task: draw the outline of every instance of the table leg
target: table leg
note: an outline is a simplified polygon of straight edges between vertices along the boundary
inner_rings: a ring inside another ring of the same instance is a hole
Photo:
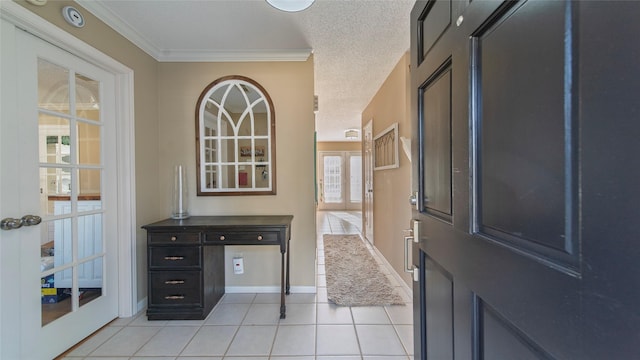
[[[282,319],[286,318],[285,292],[285,255],[283,251],[281,254],[281,296],[280,315],[280,319]]]
[[[287,242],[286,261],[286,295],[290,295],[290,276],[289,278],[290,270],[290,239],[288,239]]]

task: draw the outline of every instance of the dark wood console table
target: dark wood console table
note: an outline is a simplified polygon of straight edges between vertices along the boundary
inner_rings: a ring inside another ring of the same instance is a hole
[[[148,302],[147,317],[152,320],[204,319],[209,313],[225,292],[224,260],[224,245],[279,245],[281,254],[281,295],[280,318],[286,318],[285,294],[289,294],[289,247],[292,215],[268,216],[194,216],[183,220],[167,219],[143,226],[147,231],[148,261]]]

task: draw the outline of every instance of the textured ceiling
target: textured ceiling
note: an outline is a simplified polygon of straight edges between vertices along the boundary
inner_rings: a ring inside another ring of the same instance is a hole
[[[262,0],[75,0],[80,4],[128,38],[159,61],[244,61],[304,59],[313,51],[315,66],[315,92],[319,99],[319,110],[316,116],[318,141],[345,141],[344,131],[349,128],[360,128],[362,112],[400,58],[409,47],[409,14],[415,0],[317,0],[308,10],[292,13],[278,11]]]

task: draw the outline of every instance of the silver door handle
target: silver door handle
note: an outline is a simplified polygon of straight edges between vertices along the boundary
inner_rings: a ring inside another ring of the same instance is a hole
[[[418,192],[414,192],[414,193],[410,195],[409,200],[410,205],[415,207],[416,210],[420,211],[419,205],[418,202]],[[424,204],[427,204],[429,200],[425,195],[424,200],[423,198]]]
[[[404,272],[409,273],[413,273],[416,266],[411,263],[412,259],[412,251],[413,243],[419,243],[419,238],[417,237],[419,233],[419,221],[415,220],[412,220],[412,229],[403,229],[404,237],[404,246],[405,244],[404,253]]]
[[[5,230],[10,230],[17,229],[23,226],[24,224],[23,220],[21,219],[7,218],[0,220],[0,229]]]
[[[41,217],[33,215],[24,215],[21,219],[9,218],[2,219],[0,222],[0,229],[5,230],[11,230],[20,228],[23,226],[31,226],[40,224],[42,220]]]
[[[42,218],[38,216],[34,215],[26,215],[24,216],[23,216],[21,220],[22,220],[25,226],[31,226],[40,224],[42,220]]]
[[[414,243],[413,231],[414,230],[409,229],[403,230],[405,232],[404,241],[405,248],[404,251],[404,272],[408,273],[412,273],[414,268],[411,263],[412,257],[411,251],[413,241]]]
[[[411,247],[411,243],[416,241],[412,236],[405,236],[405,265],[404,272],[411,273],[414,282],[418,282],[420,274],[419,267],[415,265],[410,265],[411,256],[409,253],[409,248]]]

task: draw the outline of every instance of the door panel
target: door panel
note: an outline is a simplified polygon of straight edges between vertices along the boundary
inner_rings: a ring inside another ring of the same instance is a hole
[[[421,37],[418,41],[419,58],[418,62],[421,62],[429,51],[448,28],[451,23],[451,17],[452,5],[451,1],[432,1],[427,4],[420,19],[420,26],[419,33]]]
[[[565,55],[565,15],[572,10],[562,2],[527,2],[502,9],[489,19],[489,25],[480,28],[473,38],[475,46],[472,56],[478,60],[474,74],[479,108],[474,110],[478,115],[478,157],[477,170],[478,174],[479,232],[497,240],[520,246],[528,251],[574,263],[577,259],[571,256],[577,247],[574,231],[573,202],[575,191],[572,180],[574,171],[570,160],[575,147],[573,140],[573,113],[564,107],[566,102],[571,105],[572,82],[563,75],[566,68],[570,76],[573,65]],[[530,59],[535,58],[538,49],[545,47],[545,55],[532,64]]]
[[[425,291],[426,343],[426,357],[432,359],[453,359],[454,350],[453,341],[453,321],[454,317],[453,308],[454,304],[453,293],[453,283],[450,275],[430,258],[425,257],[425,264],[421,276],[425,279],[424,284]],[[430,346],[430,344],[437,344],[437,346]]]
[[[516,359],[523,360],[554,359],[538,347],[534,341],[521,332],[496,312],[490,307],[485,305],[481,305],[480,321],[481,327],[480,334],[482,347],[479,349],[484,359]]]
[[[640,166],[633,155],[639,152],[640,123],[636,119],[637,101],[631,94],[640,90],[640,71],[636,66],[640,45],[629,37],[629,30],[640,30],[640,25],[629,18],[628,13],[640,11],[639,2],[513,1],[417,1],[411,16],[411,74],[414,157],[412,184],[418,196],[412,219],[420,224],[414,228],[414,261],[421,279],[414,283],[415,358],[442,359],[624,359],[637,357],[640,316],[636,308],[640,298],[640,290],[634,284],[640,277],[636,264],[640,260],[635,223],[640,192],[629,178],[640,174]],[[434,18],[446,8],[451,8],[449,19]],[[445,329],[434,336],[434,328]],[[621,20],[634,26],[622,27]]]
[[[424,196],[423,201],[425,212],[450,222],[452,218],[451,149],[451,63],[448,59],[426,82],[423,88],[419,90],[421,94],[421,113],[423,118],[422,135],[424,147],[422,173],[424,174],[423,189]]]

